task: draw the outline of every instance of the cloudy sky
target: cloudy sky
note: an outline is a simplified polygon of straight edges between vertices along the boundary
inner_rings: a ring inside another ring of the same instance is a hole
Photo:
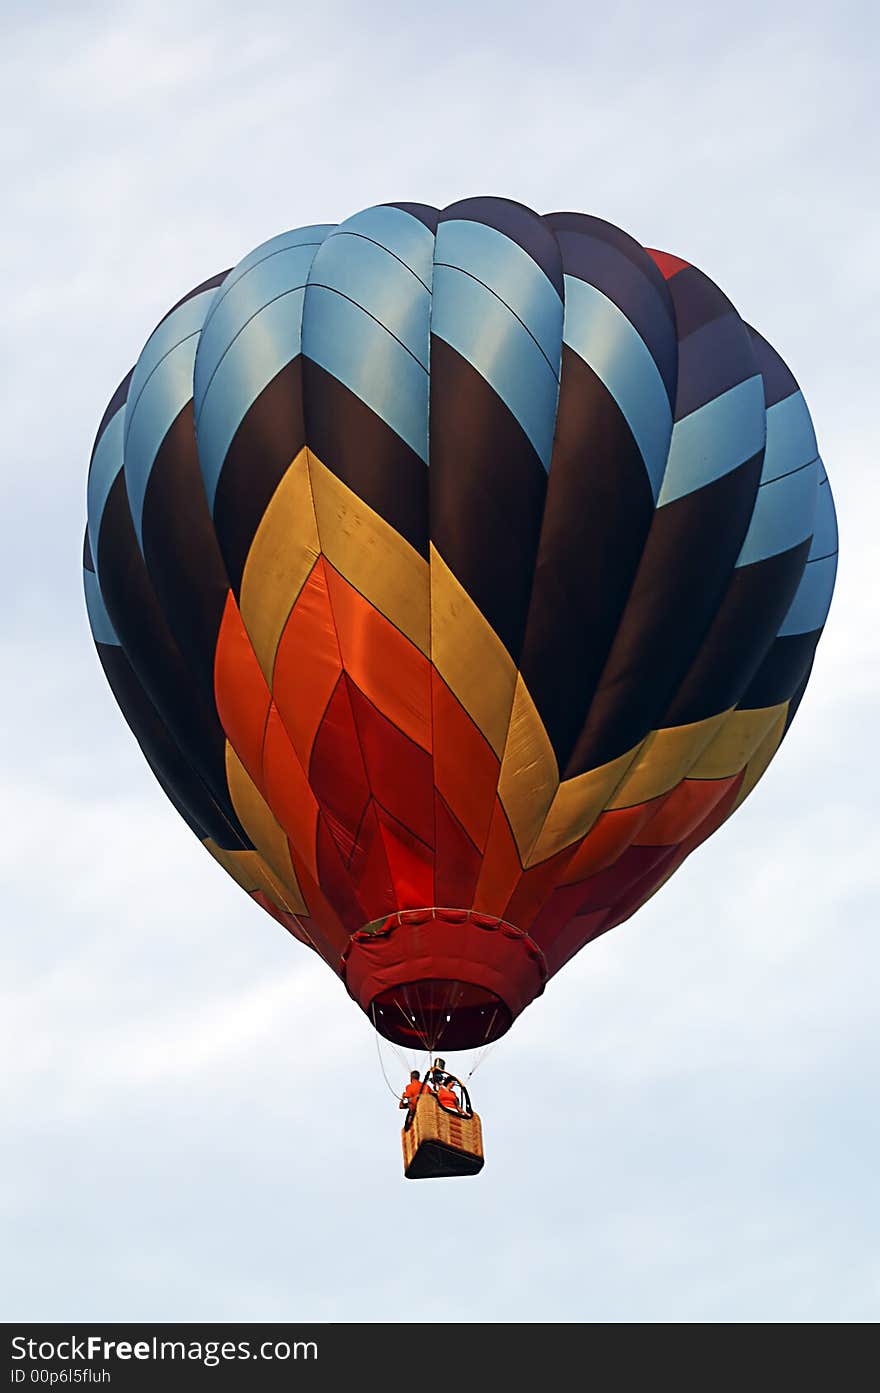
[[[878,889],[875,795],[880,602],[876,573],[878,337],[876,7],[867,3],[608,4],[448,1],[444,4],[141,3],[28,5],[3,6],[4,392],[2,547],[8,597],[0,618],[3,1142],[0,1152],[0,1311],[5,1319],[407,1319],[615,1321],[864,1321],[880,1315]],[[506,194],[538,209],[586,209],[702,266],[790,363],[806,394],[837,500],[842,542],[837,594],[806,700],[770,773],[743,809],[635,919],[586,949],[549,987],[474,1077],[489,1159],[478,1180],[413,1186],[401,1178],[398,1123],[369,1026],[329,972],[245,899],[173,815],[118,714],[89,640],[79,577],[87,460],[102,409],[157,319],[186,290],[276,232],[396,198],[443,204],[476,192]]]

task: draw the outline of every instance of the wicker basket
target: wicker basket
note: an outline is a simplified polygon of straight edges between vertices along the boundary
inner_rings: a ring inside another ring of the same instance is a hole
[[[474,1113],[470,1118],[458,1116],[440,1107],[433,1095],[427,1094],[419,1097],[415,1114],[409,1126],[405,1126],[402,1132],[402,1140],[405,1177],[410,1179],[446,1177],[475,1174],[482,1169],[484,1162],[480,1117]]]

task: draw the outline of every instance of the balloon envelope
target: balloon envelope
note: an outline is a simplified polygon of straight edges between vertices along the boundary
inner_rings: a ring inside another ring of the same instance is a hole
[[[90,464],[84,577],[91,628],[112,691],[168,798],[215,858],[265,910],[327,961],[382,1034],[460,1049],[497,1037],[582,946],[630,916],[746,798],[776,752],[802,696],[833,591],[837,546],[834,506],[805,402],[788,367],[700,270],[583,213],[540,215],[505,199],[473,198],[441,211],[415,204],[373,206],[337,226],[313,225],[279,235],[191,292],[161,320],[104,414]]]

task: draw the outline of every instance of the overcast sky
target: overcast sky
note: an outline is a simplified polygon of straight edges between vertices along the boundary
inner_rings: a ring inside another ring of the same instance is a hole
[[[3,1140],[0,1149],[0,1315],[7,1319],[407,1319],[617,1321],[860,1321],[880,1316],[877,753],[880,609],[877,574],[878,191],[876,181],[878,28],[874,4],[538,3],[228,4],[7,4],[1,62],[4,215],[2,548],[7,596],[0,616]],[[444,204],[473,193],[501,193],[540,209],[589,210],[701,266],[789,362],[806,395],[837,501],[842,543],[837,593],[808,694],[777,760],[747,804],[635,918],[576,957],[487,1059],[474,1079],[488,1159],[478,1179],[417,1185],[402,1180],[398,1114],[380,1072],[372,1031],[334,976],[240,894],[172,813],[118,713],[90,643],[79,577],[87,462],[101,411],[158,317],[189,288],[277,232],[394,199]]]

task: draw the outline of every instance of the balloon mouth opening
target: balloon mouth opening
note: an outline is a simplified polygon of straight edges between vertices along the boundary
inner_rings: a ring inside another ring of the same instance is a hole
[[[378,1033],[396,1045],[431,1052],[442,1048],[452,1051],[478,1048],[500,1038],[511,1026],[513,1019],[510,1009],[496,993],[475,984],[456,980],[430,979],[398,984],[376,996],[370,1004],[369,1015]]]
[[[523,1009],[543,990],[548,968],[540,948],[522,930],[500,919],[471,910],[433,907],[422,910],[403,910],[354,933],[343,958],[343,979],[350,994],[368,1015],[378,1032],[395,1043],[422,1049],[475,1049],[503,1035]]]

